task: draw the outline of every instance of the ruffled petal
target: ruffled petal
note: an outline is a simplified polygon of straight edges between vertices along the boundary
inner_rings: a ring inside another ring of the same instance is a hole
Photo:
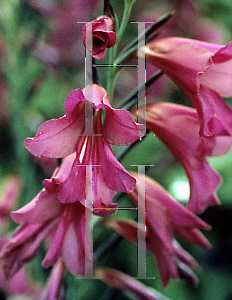
[[[84,107],[84,103],[80,103],[85,101],[85,97],[81,89],[77,89],[73,91],[72,91],[70,95],[65,99],[65,109],[66,115],[70,123],[73,123],[77,118],[83,118]],[[82,120],[83,122],[82,127],[84,124],[84,120]]]
[[[216,92],[223,97],[228,97],[232,96],[232,43],[228,43],[225,47],[221,47],[212,57],[213,64],[208,68],[204,72],[201,77],[201,85],[210,89]]]
[[[107,141],[112,144],[117,145],[129,145],[133,143],[137,140],[142,138],[146,132],[146,127],[142,124],[137,124],[132,118],[131,113],[123,109],[117,109],[119,110],[111,109],[107,109],[103,127],[103,131]]]

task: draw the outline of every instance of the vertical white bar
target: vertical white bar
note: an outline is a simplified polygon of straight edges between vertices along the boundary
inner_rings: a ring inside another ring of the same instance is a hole
[[[90,242],[86,239],[88,239],[88,235],[90,235],[90,239],[92,246],[93,244],[93,228],[90,229],[90,224],[92,224],[93,210],[93,189],[92,170],[92,165],[87,165],[85,166],[86,170],[86,204],[85,202],[86,210],[86,214],[85,233],[86,240],[85,245],[85,278],[89,279],[93,278],[93,264],[90,268],[89,266],[88,253],[88,248],[87,243]]]
[[[85,83],[86,91],[85,98],[89,101],[85,101],[85,136],[92,136],[93,132],[93,109],[92,105],[93,101],[92,84],[93,84],[92,73],[92,53],[89,52],[88,49],[92,49],[93,42],[92,35],[92,29],[90,33],[90,31],[86,30],[86,37],[85,60]],[[86,209],[86,213],[85,234],[86,238],[85,249],[85,279],[89,279],[93,278],[93,265],[89,267],[88,252],[88,245],[87,247],[88,240],[88,236],[90,236],[91,245],[93,242],[93,231],[92,226],[90,229],[90,224],[92,224],[92,217],[93,209],[88,209],[93,207],[93,203],[92,170],[92,165],[85,165],[86,171],[86,204],[85,202]]]
[[[85,96],[88,101],[85,101],[85,134],[89,136],[93,136],[93,110],[92,106],[93,100],[92,86],[93,82],[92,65],[92,53],[89,52],[88,49],[92,49],[93,45],[92,30],[91,32],[87,30],[86,31],[86,38],[85,59],[85,78],[86,94]]]
[[[144,52],[143,57],[138,57],[138,89],[140,86],[140,90],[138,94],[138,107],[144,107],[144,111],[140,111],[140,113],[138,116],[138,123],[144,123],[146,119],[146,93],[145,89],[146,77],[146,57]],[[138,22],[138,49],[144,47],[145,47],[145,22]]]
[[[137,180],[138,188],[138,223],[144,228],[146,233],[145,215],[146,217],[145,198],[146,193],[145,186],[145,166],[143,165],[139,165],[138,168],[138,182]],[[143,279],[141,278],[146,278],[146,238],[144,232],[142,232],[138,230],[138,249],[137,247],[138,255],[138,278]]]

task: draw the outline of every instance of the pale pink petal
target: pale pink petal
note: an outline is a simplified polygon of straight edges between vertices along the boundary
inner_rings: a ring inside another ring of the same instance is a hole
[[[201,85],[199,92],[197,96],[193,96],[189,95],[193,101],[193,105],[197,100],[199,104],[199,110],[198,108],[199,113],[202,118],[203,126],[201,127],[200,134],[203,136],[213,136],[211,135],[220,136],[229,136],[231,139],[232,131],[232,110],[219,95],[219,94],[202,86]],[[204,100],[207,99],[207,101]]]
[[[85,207],[78,203],[76,203],[75,210],[76,215],[73,219],[73,221],[71,225],[66,233],[65,237],[61,256],[64,261],[66,266],[69,271],[76,275],[85,275],[86,271],[88,271],[93,265],[93,251],[91,242],[90,237],[90,228],[86,224],[85,217],[86,219],[85,211]]]
[[[80,117],[76,119],[73,123],[70,123],[67,117],[65,116],[59,119],[55,119],[48,121],[41,125],[35,137],[26,139],[25,143],[25,147],[34,155],[39,157],[43,156],[51,158],[61,158],[69,155],[76,151],[76,144],[83,130],[83,125],[84,119]]]
[[[116,110],[114,109],[107,109],[103,127],[103,131],[107,141],[112,144],[117,145],[129,145],[133,143],[137,140],[142,138],[146,132],[146,127],[142,124],[138,124],[133,120],[131,115],[128,111],[121,109]]]
[[[74,162],[70,173],[66,180],[60,184],[59,188],[57,191],[57,195],[59,199],[62,203],[72,203],[78,201],[85,200],[85,186],[86,166],[81,164],[80,163],[78,159],[77,158]]]
[[[224,97],[230,97],[232,94],[232,43],[228,43],[227,46],[223,47],[212,56],[212,58],[213,64],[206,70],[205,71],[201,77],[201,85],[202,85],[210,89],[215,91],[220,95]]]
[[[220,184],[221,179],[217,172],[212,169],[208,163],[205,160],[201,169],[190,170],[189,166],[186,165],[185,169],[189,179],[190,185],[190,196],[187,207],[191,211],[197,213],[202,213],[208,206],[215,205],[219,205],[220,202],[216,195],[216,191]]]
[[[123,192],[128,193],[132,191],[136,183],[135,179],[131,176],[127,170],[123,167],[115,157],[113,152],[110,146],[106,140],[102,139],[103,143],[101,142],[98,143],[98,151],[100,159],[100,163],[102,170],[103,177],[107,185],[114,190]],[[104,152],[105,156],[102,156]]]
[[[112,108],[109,96],[105,89],[102,87],[96,84],[91,84],[93,85],[88,85],[83,89],[83,93],[86,98],[87,101],[93,106],[96,111],[98,111],[103,108]]]
[[[51,194],[44,190],[42,190],[35,198],[26,205],[19,209],[19,210],[10,213],[11,218],[16,222],[20,224],[25,224],[32,223],[36,224],[44,222],[50,219],[56,218],[60,214],[62,205],[58,200],[56,194]]]
[[[85,97],[81,89],[77,89],[73,91],[72,91],[69,96],[65,99],[65,109],[66,115],[70,123],[74,123],[77,118],[81,118],[80,119],[84,117],[83,113],[84,109],[83,105],[85,104],[80,102],[85,102]],[[82,127],[84,123],[84,120],[82,120],[83,124],[82,123]]]
[[[62,287],[62,282],[64,275],[65,271],[65,267],[63,261],[60,259],[59,259],[53,268],[49,277],[48,283],[47,283],[46,287],[41,294],[40,300],[54,300],[52,299],[60,300],[63,298]]]
[[[63,211],[60,217],[59,218],[59,222],[54,234],[52,238],[51,244],[47,253],[43,261],[43,266],[46,267],[53,266],[57,261],[60,256],[65,236],[72,219],[72,215],[68,207],[63,206]]]
[[[51,179],[45,179],[43,182],[43,184],[46,190],[50,193],[55,193],[60,184],[61,183],[65,181],[69,175],[72,169],[74,160],[76,159],[76,153],[74,153],[64,158],[60,166],[55,169],[54,174],[53,174]]]

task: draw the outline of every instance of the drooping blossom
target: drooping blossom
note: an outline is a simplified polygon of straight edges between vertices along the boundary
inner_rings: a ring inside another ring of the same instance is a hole
[[[225,154],[230,150],[232,143],[232,138],[229,136],[222,136],[202,137],[199,135],[200,123],[200,119],[196,110],[185,106],[168,103],[154,103],[146,106],[146,124],[148,129],[155,133],[160,140],[166,145],[175,157],[181,164],[185,170],[189,180],[190,186],[190,196],[188,204],[188,208],[192,211],[197,213],[201,213],[209,206],[219,204],[219,200],[215,194],[216,190],[220,183],[220,177],[207,161],[205,157],[217,156]],[[142,107],[138,114],[144,115]]]
[[[182,276],[187,276],[191,278],[193,284],[197,282],[191,274],[190,269],[199,270],[198,266],[192,257],[175,243],[172,236],[175,234],[191,243],[198,245],[207,249],[212,248],[207,240],[198,229],[210,229],[210,226],[201,220],[190,211],[175,200],[160,185],[150,178],[146,177],[146,192],[145,196],[146,210],[146,248],[153,253],[156,258],[157,263],[163,286],[167,285],[169,278],[178,279]],[[141,228],[140,224],[134,221],[114,218],[104,221],[105,224],[135,244],[137,243],[138,230],[145,233],[145,228]],[[143,205],[138,200],[139,195],[145,191],[139,191],[137,186],[130,195],[135,206],[139,206]],[[132,173],[137,180],[139,175]]]
[[[53,190],[48,191],[44,189],[29,203],[20,209],[11,213],[11,218],[20,225],[9,241],[3,248],[1,252],[1,258],[3,261],[3,270],[7,278],[11,278],[24,264],[32,260],[36,255],[40,244],[44,239],[48,237],[49,243],[48,251],[43,261],[43,266],[46,267],[54,266],[60,257],[64,261],[65,268],[74,274],[79,275],[84,275],[87,270],[93,265],[93,256],[89,230],[89,225],[86,220],[86,216],[88,209],[79,202],[66,204],[62,204],[58,199],[56,191],[60,186],[56,181],[56,185],[53,185]],[[75,157],[75,153],[62,160],[63,162],[54,173],[60,181],[65,179],[68,173],[67,170],[72,164]],[[92,213],[103,216],[109,215],[115,212],[115,210],[105,210],[98,209]],[[112,204],[111,207],[115,208],[117,204]]]
[[[232,75],[231,71],[232,59],[232,43],[229,43],[225,46],[189,39],[172,37],[173,38],[165,38],[151,42],[141,51],[146,51],[146,56],[147,60],[161,69],[178,85],[194,105],[200,115],[201,123],[200,132],[201,136],[230,136],[232,133],[232,111],[222,98],[232,96]]]
[[[25,141],[26,148],[33,154],[40,157],[60,158],[65,157],[74,152],[78,153],[74,161],[67,179],[60,184],[57,193],[58,199],[63,203],[71,203],[78,201],[85,205],[86,188],[89,192],[93,191],[93,200],[94,206],[108,206],[117,191],[129,193],[135,187],[135,180],[118,161],[115,157],[109,143],[117,145],[130,145],[145,134],[145,127],[134,122],[129,112],[121,109],[117,110],[112,108],[109,97],[104,88],[94,84],[83,89],[83,91],[79,89],[75,90],[69,95],[65,101],[65,107],[66,115],[59,119],[54,119],[46,122],[40,127],[36,136]],[[87,166],[90,166],[92,174],[89,180],[87,174]],[[86,95],[90,91],[92,94],[92,102],[88,99]],[[105,108],[105,115],[104,122],[102,125],[102,112]],[[90,117],[85,119],[86,111],[90,112]],[[53,183],[60,180],[53,175]],[[47,190],[49,183],[45,181],[45,186]]]
[[[83,29],[83,31],[85,35],[83,41],[84,45],[86,45],[87,49],[91,54],[94,57],[100,60],[104,58],[106,50],[106,48],[110,48],[113,47],[116,41],[116,34],[114,33],[115,25],[114,20],[107,16],[102,16],[87,24]]]
[[[160,293],[156,290],[148,287],[141,282],[122,272],[114,269],[106,268],[96,268],[94,272],[95,275],[99,277],[102,281],[114,288],[121,291],[127,296],[131,299],[155,300],[171,300]]]
[[[3,297],[3,299],[9,298],[20,297],[24,297],[28,298],[28,297],[33,300],[37,300],[41,297],[40,296],[42,289],[42,287],[38,284],[32,281],[29,276],[29,270],[25,267],[24,267],[15,274],[10,280],[6,280],[5,276],[2,269],[2,267],[0,271],[0,291],[1,297]],[[0,242],[0,251],[2,248],[7,242],[7,238],[5,237],[1,237]],[[6,298],[2,296],[4,295]]]

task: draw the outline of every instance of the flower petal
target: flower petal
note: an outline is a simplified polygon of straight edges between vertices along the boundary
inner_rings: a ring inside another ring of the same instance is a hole
[[[26,205],[18,210],[13,212],[11,212],[10,217],[16,222],[20,224],[36,224],[44,222],[50,219],[58,217],[60,213],[62,205],[58,200],[56,194],[51,194],[44,190],[42,190],[35,198]]]
[[[225,47],[221,47],[212,57],[213,64],[207,69],[204,72],[201,77],[201,85],[202,85],[210,89],[215,91],[220,95],[224,97],[228,97],[232,96],[232,43],[228,43]]]
[[[107,141],[112,144],[117,145],[128,145],[132,144],[137,140],[142,138],[146,132],[146,128],[145,125],[135,123],[131,116],[130,112],[123,109],[107,109],[103,127],[103,131]]]
[[[82,133],[83,129],[84,121],[81,117],[77,118],[73,123],[70,123],[66,115],[59,119],[53,119],[42,124],[39,129],[35,137],[26,139],[25,143],[25,147],[34,155],[39,157],[43,156],[51,158],[61,158],[67,156],[72,153],[76,151],[76,144],[79,137]]]

